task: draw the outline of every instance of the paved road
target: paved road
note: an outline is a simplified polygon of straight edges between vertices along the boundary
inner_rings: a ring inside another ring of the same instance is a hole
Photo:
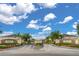
[[[24,46],[16,48],[13,48],[2,51],[0,51],[0,56],[79,56],[79,49],[74,49],[68,48],[60,47],[49,45],[44,45],[44,47],[40,49],[37,49],[33,48],[30,44],[29,46],[27,45]]]

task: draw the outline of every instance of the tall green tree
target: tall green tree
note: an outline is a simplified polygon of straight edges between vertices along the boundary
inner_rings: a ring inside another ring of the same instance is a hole
[[[29,34],[28,34],[24,33],[26,34],[21,34],[21,37],[26,41],[31,40],[29,39],[33,37]]]
[[[60,36],[60,40],[61,39],[65,36],[62,34],[58,35]]]
[[[21,34],[19,33],[15,33],[14,36],[19,37],[21,37]]]
[[[79,37],[79,24],[77,24],[77,33]]]
[[[63,39],[64,35],[62,34],[58,35],[60,36],[60,46],[63,42]]]
[[[49,44],[53,43],[52,42],[51,36],[50,36],[46,37],[46,38],[45,42]]]
[[[54,40],[56,39],[60,39],[61,44],[62,42],[62,38],[65,36],[58,31],[54,31],[56,32],[51,32],[51,34],[47,37],[48,38],[46,39],[51,38],[52,42],[56,43],[55,42]]]
[[[50,36],[51,36],[52,39],[58,39],[60,36],[60,32],[58,31],[54,31],[56,32],[51,32]]]
[[[26,41],[31,38],[33,37],[29,34],[25,33],[21,34],[22,33],[18,33],[16,34],[15,35],[15,36],[20,37]]]
[[[4,31],[0,30],[0,34]]]
[[[15,34],[16,37],[20,37],[26,42],[27,41],[29,43],[32,41],[29,39],[33,37],[29,34],[25,33],[21,34],[23,33],[19,33]]]

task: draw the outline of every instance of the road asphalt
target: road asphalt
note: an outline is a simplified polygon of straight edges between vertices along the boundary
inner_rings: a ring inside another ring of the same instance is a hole
[[[6,49],[2,51],[0,51],[0,56],[79,56],[79,49],[69,48],[64,47],[60,47],[52,45],[47,45],[45,44],[43,48],[37,49],[33,48],[32,45],[27,45],[19,47],[8,49]]]

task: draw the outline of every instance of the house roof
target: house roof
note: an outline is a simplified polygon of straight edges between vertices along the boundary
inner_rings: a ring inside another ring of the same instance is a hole
[[[64,34],[64,36],[73,37],[78,37],[75,35],[70,35]]]

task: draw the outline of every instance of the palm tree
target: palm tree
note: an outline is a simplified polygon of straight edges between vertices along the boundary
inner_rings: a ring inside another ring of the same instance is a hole
[[[51,35],[51,38],[55,45],[55,39],[58,39],[59,37],[59,31],[54,31],[56,32],[51,32],[50,37]]]
[[[22,33],[18,33],[13,35],[17,36],[15,37],[20,37],[26,42],[27,41],[29,43],[32,41],[29,39],[33,37],[29,34],[25,33],[21,34]]]
[[[35,39],[33,38],[32,37],[31,42],[31,43],[33,47],[35,43]]]
[[[45,42],[49,44],[53,43],[52,42],[51,36],[50,36],[46,37],[46,38]]]
[[[64,43],[63,42],[63,39],[64,35],[62,34],[58,35],[60,36],[60,44]]]
[[[78,26],[76,26],[78,38],[79,38],[79,24],[76,25]],[[72,44],[75,45],[75,40],[72,40]]]
[[[20,33],[16,33],[18,34],[14,34],[15,36],[20,37],[23,39],[25,40],[23,41],[26,41],[32,37],[30,34],[25,34],[27,33],[22,34]]]
[[[56,39],[58,39],[60,36],[60,32],[58,31],[54,31],[56,32],[51,32],[51,36],[50,34],[51,38]]]
[[[62,34],[58,31],[54,31],[56,32],[51,32],[50,36],[49,36],[54,43],[55,43],[55,39],[61,39],[60,42],[61,44],[62,42],[62,38],[64,37],[63,34]]]
[[[31,40],[29,40],[33,37],[29,34],[24,33],[26,34],[21,34],[20,36],[23,40],[24,38],[25,43],[27,41],[28,44],[32,43],[31,42]]]

